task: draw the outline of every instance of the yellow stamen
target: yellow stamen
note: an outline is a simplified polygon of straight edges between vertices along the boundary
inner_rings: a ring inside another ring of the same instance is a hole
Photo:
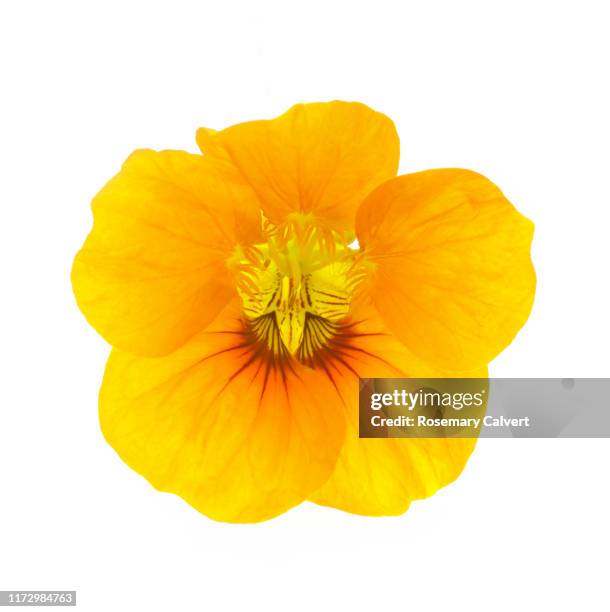
[[[253,329],[272,350],[279,348],[271,341],[271,332],[280,338],[283,346],[290,354],[309,358],[328,341],[336,324],[347,316],[354,289],[360,276],[358,252],[348,247],[354,236],[319,228],[306,215],[293,215],[291,219],[279,227],[271,225],[267,220],[262,220],[267,242],[246,249],[239,247],[228,261],[229,267],[236,271],[238,292],[242,300],[244,313],[247,319],[253,322],[263,317],[274,321],[275,330],[266,325],[254,325]]]

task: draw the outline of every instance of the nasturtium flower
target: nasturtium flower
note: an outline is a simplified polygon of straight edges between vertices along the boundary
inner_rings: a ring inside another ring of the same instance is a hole
[[[412,500],[429,496],[458,477],[473,449],[474,439],[361,439],[358,435],[358,377],[487,377],[487,364],[509,343],[526,320],[533,301],[535,277],[529,254],[533,227],[486,177],[465,169],[439,169],[398,176],[399,140],[392,120],[362,104],[337,102],[296,105],[276,119],[247,122],[219,131],[201,128],[196,137],[202,154],[138,149],[93,200],[94,226],[73,264],[72,281],[78,304],[90,323],[113,346],[100,393],[99,411],[103,434],[124,461],[160,490],[176,493],[204,514],[221,521],[254,522],[269,519],[306,500],[364,515],[394,515],[404,512]]]

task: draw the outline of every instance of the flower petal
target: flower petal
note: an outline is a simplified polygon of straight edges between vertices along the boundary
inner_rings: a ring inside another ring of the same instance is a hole
[[[291,213],[309,213],[324,227],[341,230],[352,229],[356,210],[363,198],[380,183],[396,175],[399,157],[399,140],[392,120],[362,104],[335,101],[328,103],[298,104],[276,119],[255,121],[239,124],[218,132],[201,128],[198,132],[198,143],[205,154],[231,162],[258,194],[262,208],[269,219],[276,224],[284,222]]]
[[[510,343],[529,315],[535,291],[535,276],[530,256],[533,225],[513,207],[494,184],[479,174],[462,169],[440,169],[397,177],[381,186],[364,201],[358,212],[356,226],[359,241],[374,269],[369,280],[368,288],[378,310],[392,332],[416,355],[433,365],[453,371],[466,370],[485,365]]]
[[[445,371],[431,368],[419,360],[403,345],[390,334],[374,308],[359,306],[354,311],[354,318],[361,321],[352,334],[352,349],[343,351],[342,359],[350,368],[339,366],[341,374],[334,377],[343,401],[342,405],[347,425],[345,439],[334,472],[324,485],[309,498],[312,502],[358,514],[379,516],[400,514],[406,511],[411,501],[433,495],[439,489],[454,481],[462,471],[476,443],[476,439],[460,438],[443,439],[425,438],[395,438],[379,439],[359,438],[359,378],[398,378],[402,377],[443,378],[450,375]],[[487,369],[483,368],[463,374],[455,373],[455,377],[487,378]]]
[[[104,435],[126,463],[146,478],[158,489],[178,494],[201,512],[215,519],[232,522],[255,522],[270,518],[301,502],[327,479],[333,468],[343,440],[345,424],[341,412],[335,409],[338,400],[334,386],[322,375],[297,364],[281,369],[271,367],[262,355],[249,344],[238,310],[231,306],[205,331],[200,333],[171,355],[158,358],[141,358],[113,350],[108,364],[100,396],[100,420]]]
[[[119,173],[99,193],[93,201],[94,226],[74,263],[72,274],[73,287],[79,306],[91,324],[114,346],[136,354],[159,355],[172,351],[210,323],[236,293],[224,262],[236,243],[256,240],[260,225],[260,214],[254,197],[249,187],[231,181],[222,167],[198,155],[175,151],[139,150],[130,156]]]

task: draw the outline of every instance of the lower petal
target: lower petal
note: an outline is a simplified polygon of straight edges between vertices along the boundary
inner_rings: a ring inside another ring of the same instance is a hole
[[[369,306],[355,310],[354,318],[362,321],[356,329],[353,339],[353,350],[347,351],[343,359],[349,359],[350,372],[346,368],[340,376],[335,377],[339,391],[344,400],[343,407],[347,426],[344,444],[333,473],[326,483],[308,499],[316,503],[363,515],[396,515],[405,512],[412,500],[428,497],[457,478],[463,469],[476,443],[476,439],[459,438],[447,439],[422,438],[404,439],[397,438],[379,439],[359,438],[359,378],[388,378],[409,377],[436,378],[466,376],[480,378],[487,378],[487,368],[462,374],[451,374],[428,366],[416,357],[391,335],[373,308]]]
[[[233,522],[255,522],[270,518],[301,502],[324,482],[332,471],[344,437],[344,416],[336,408],[338,401],[335,389],[328,379],[298,364],[288,368],[275,367],[252,348],[237,310],[231,308],[206,331],[198,334],[172,355],[159,358],[140,358],[114,350],[109,360],[100,396],[100,419],[104,435],[126,463],[146,478],[159,490],[176,493],[201,512],[217,520]]]

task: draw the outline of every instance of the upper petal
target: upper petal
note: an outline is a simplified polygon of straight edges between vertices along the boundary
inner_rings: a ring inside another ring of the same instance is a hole
[[[367,515],[395,515],[403,513],[412,501],[431,495],[457,478],[463,469],[476,444],[475,438],[396,438],[372,439],[359,437],[359,378],[445,378],[449,374],[445,371],[431,367],[421,361],[391,334],[371,305],[360,303],[353,308],[353,320],[358,322],[347,340],[342,344],[341,358],[336,365],[334,378],[343,401],[336,406],[345,414],[346,426],[345,440],[332,475],[321,488],[308,498],[313,502],[350,512]],[[487,369],[483,369],[452,375],[458,377],[487,378]]]
[[[355,212],[363,198],[380,183],[396,175],[399,158],[399,140],[392,120],[362,104],[336,101],[327,103],[298,104],[276,119],[255,121],[239,124],[218,132],[202,129],[198,131],[198,143],[205,154],[229,161],[248,182],[259,196],[261,206],[269,219],[276,224],[282,223],[292,213],[310,213],[321,226],[337,230],[353,229]]]
[[[364,201],[358,212],[356,226],[359,242],[372,266],[368,289],[376,307],[392,332],[416,355],[433,365],[453,371],[466,370],[485,365],[510,343],[529,315],[535,291],[535,275],[530,256],[533,224],[516,211],[496,186],[483,176],[467,170],[441,169],[397,177],[378,188]]]
[[[274,367],[245,334],[239,310],[229,306],[207,330],[198,334],[171,355],[157,358],[143,358],[116,351],[111,354],[100,395],[100,421],[105,437],[127,464],[146,478],[158,489],[178,494],[200,511],[214,519],[233,522],[253,522],[268,519],[301,502],[327,479],[333,468],[343,440],[345,426],[342,413],[336,409],[338,399],[334,387],[325,377],[296,363],[284,368]]]
[[[72,272],[73,287],[79,306],[89,321],[112,345],[136,354],[157,355],[172,351],[209,323],[236,293],[224,262],[238,242],[250,242],[256,239],[260,221],[256,200],[249,187],[232,180],[221,165],[184,152],[139,150],[130,156],[119,173],[100,191],[93,201],[94,226],[75,260]]]

